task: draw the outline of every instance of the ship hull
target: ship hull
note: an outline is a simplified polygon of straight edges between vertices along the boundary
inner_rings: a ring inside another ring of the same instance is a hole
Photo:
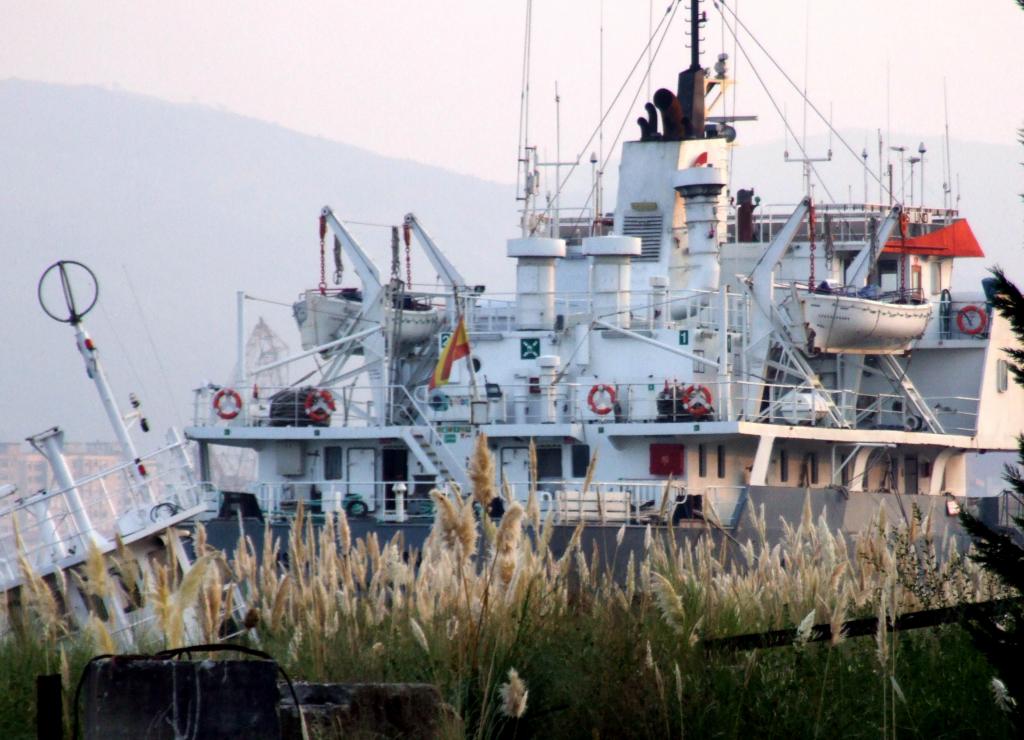
[[[739,548],[748,541],[758,542],[761,536],[758,520],[763,516],[765,538],[772,547],[784,539],[787,524],[794,529],[808,510],[816,526],[823,519],[832,533],[841,533],[851,548],[859,534],[878,525],[880,508],[885,507],[885,520],[895,526],[908,525],[915,516],[928,521],[940,556],[947,552],[943,544],[952,537],[960,551],[965,551],[971,541],[947,506],[949,498],[940,496],[853,492],[845,493],[840,489],[808,489],[792,487],[762,486],[750,488],[734,527],[724,528],[699,519],[685,519],[672,526],[586,522],[580,536],[581,550],[589,556],[596,553],[600,564],[614,569],[617,577],[623,577],[630,552],[642,555],[649,537],[670,538],[679,543],[694,543],[707,537],[717,544],[725,561],[739,554]],[[279,543],[278,552],[287,553],[291,529],[289,521],[265,523],[255,518],[242,519],[226,517],[205,522],[207,542],[232,557],[239,540],[240,528],[252,542],[258,557],[262,552],[266,532]],[[432,520],[425,518],[401,523],[380,521],[365,517],[349,519],[352,539],[374,535],[383,543],[398,537],[405,551],[421,549],[432,528]],[[574,534],[577,524],[568,522],[555,524],[550,543],[553,554],[561,557]],[[981,505],[982,520],[992,519]]]

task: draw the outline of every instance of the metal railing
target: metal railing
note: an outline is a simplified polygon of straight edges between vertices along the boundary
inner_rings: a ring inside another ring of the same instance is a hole
[[[390,386],[395,424],[410,424],[424,431],[431,446],[442,447],[445,438],[436,425],[481,423],[500,424],[569,423],[698,422],[746,420],[772,424],[829,426],[828,403],[857,429],[923,429],[906,399],[899,393],[856,393],[846,390],[815,389],[805,384],[756,383],[736,380],[720,381],[712,368],[696,363],[693,383],[668,378],[642,383],[616,383],[597,378],[590,382],[544,384],[539,377],[536,382],[511,384],[486,383],[483,388],[456,381],[432,392],[424,385],[411,390],[403,386]],[[370,425],[374,411],[371,386],[347,386],[343,391],[331,392],[336,408],[327,417],[312,419],[302,395],[318,394],[320,389],[304,388],[298,398],[290,394],[282,407],[275,406],[275,388],[260,389],[260,399],[245,398],[238,416],[229,420],[219,419],[211,404],[212,390],[196,400],[196,425],[363,427]],[[931,396],[923,398],[948,433],[973,434],[977,423],[979,398],[962,396]],[[614,391],[614,398],[602,392],[600,399],[591,395],[594,386],[606,385]],[[758,410],[753,419],[741,416],[750,400]]]
[[[544,519],[553,511],[557,523],[569,523],[581,520],[609,523],[671,522],[680,518],[697,519],[706,518],[727,527],[735,526],[746,496],[747,486],[717,485],[699,489],[688,489],[682,481],[664,480],[639,480],[591,481],[584,492],[582,479],[540,480],[536,486],[539,510]],[[431,483],[407,481],[309,479],[301,481],[260,481],[250,487],[265,517],[277,520],[288,520],[296,515],[300,500],[306,514],[315,520],[342,510],[351,516],[370,516],[383,521],[432,520],[435,508],[428,492],[437,486]],[[514,499],[526,506],[531,486],[527,481],[511,481],[506,484]],[[406,486],[399,505],[395,486]]]
[[[63,564],[84,561],[92,544],[106,550],[113,546],[116,535],[128,539],[136,533],[161,526],[185,512],[194,510],[203,503],[202,490],[195,478],[183,443],[175,443],[159,450],[136,462],[125,463],[77,481],[73,489],[60,489],[8,500],[0,512],[0,591],[8,588],[20,578],[18,559],[20,554],[35,571],[43,572]],[[135,470],[140,463],[146,471],[141,482],[136,478]]]

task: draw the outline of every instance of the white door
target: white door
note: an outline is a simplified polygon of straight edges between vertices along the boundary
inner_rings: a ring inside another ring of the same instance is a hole
[[[376,508],[376,490],[375,486],[376,474],[376,450],[372,448],[349,448],[346,470],[346,479],[348,483],[348,493],[359,495],[371,510]]]
[[[529,450],[525,447],[507,447],[501,449],[500,456],[499,485],[503,475],[509,483],[516,497],[525,500],[529,491],[530,476],[529,465]]]

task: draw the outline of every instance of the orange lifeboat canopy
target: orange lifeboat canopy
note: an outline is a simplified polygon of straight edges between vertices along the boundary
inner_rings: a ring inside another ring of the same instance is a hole
[[[951,224],[926,234],[902,240],[898,238],[887,241],[884,252],[945,257],[960,257],[964,258],[985,257],[984,253],[966,219],[958,219]]]

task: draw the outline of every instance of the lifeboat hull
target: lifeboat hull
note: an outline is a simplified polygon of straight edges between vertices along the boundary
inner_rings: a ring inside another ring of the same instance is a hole
[[[351,325],[350,332],[355,332],[370,328],[368,324],[355,323],[362,309],[362,302],[340,295],[322,295],[316,290],[306,292],[305,297],[293,306],[296,321],[298,325],[303,349],[308,350],[341,338],[341,332]],[[439,330],[443,317],[439,309],[432,307],[425,309],[406,309],[399,312],[389,306],[385,312],[386,332],[393,337],[400,315],[399,342],[404,345],[414,345],[429,341]]]
[[[805,330],[811,351],[829,353],[894,354],[906,352],[924,333],[932,314],[932,307],[929,303],[915,304],[892,303],[847,295],[811,293],[801,298],[801,303]]]

